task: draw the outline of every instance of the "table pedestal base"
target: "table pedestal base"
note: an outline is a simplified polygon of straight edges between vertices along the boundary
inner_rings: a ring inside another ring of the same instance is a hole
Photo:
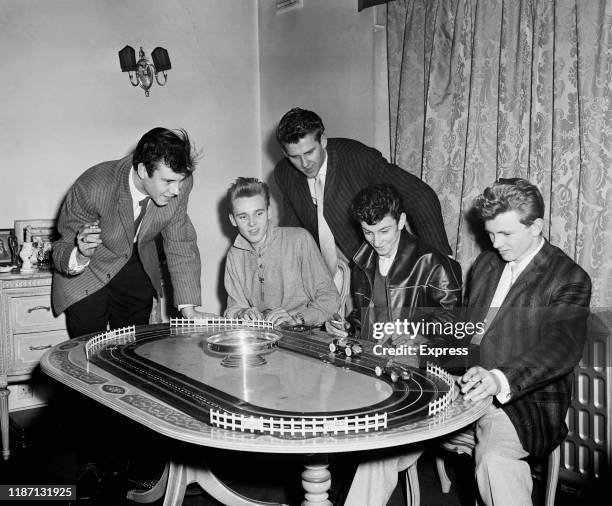
[[[199,459],[197,464],[173,461],[167,464],[159,481],[152,489],[145,492],[136,490],[128,491],[127,498],[139,503],[149,503],[159,500],[165,494],[163,506],[178,506],[182,504],[187,484],[197,483],[203,490],[223,504],[229,506],[285,506],[281,503],[263,502],[247,498],[230,489],[215,476],[203,459]]]
[[[302,485],[305,491],[305,498],[300,506],[332,506],[327,493],[331,486],[331,474],[328,468],[327,459],[325,455],[309,455],[305,457],[305,469],[302,473]]]

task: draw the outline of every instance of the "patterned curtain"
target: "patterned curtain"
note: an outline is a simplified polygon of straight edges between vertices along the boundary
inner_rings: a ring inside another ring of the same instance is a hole
[[[474,197],[498,177],[525,177],[540,187],[547,205],[545,236],[574,259],[591,275],[593,286],[592,307],[611,307],[612,299],[612,141],[612,1],[602,0],[397,0],[387,5],[389,85],[391,131],[391,157],[395,163],[424,179],[439,195],[449,240],[465,273],[484,244],[468,213]]]

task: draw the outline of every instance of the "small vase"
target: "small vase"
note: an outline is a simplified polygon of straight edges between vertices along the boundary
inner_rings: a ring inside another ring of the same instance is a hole
[[[31,261],[31,257],[34,252],[33,246],[31,242],[24,242],[19,255],[23,262],[21,268],[21,272],[33,272],[33,267]]]

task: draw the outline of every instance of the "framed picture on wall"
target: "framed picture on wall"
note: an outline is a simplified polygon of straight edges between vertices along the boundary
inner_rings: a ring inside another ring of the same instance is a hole
[[[29,231],[32,242],[41,242],[44,244],[53,242],[58,237],[56,225],[56,220],[50,219],[39,219],[35,220],[15,220],[14,225],[19,248],[25,240],[26,234]]]
[[[10,245],[11,241],[10,237],[14,237],[14,229],[0,229],[0,266],[5,266],[12,265],[13,261],[13,256]]]

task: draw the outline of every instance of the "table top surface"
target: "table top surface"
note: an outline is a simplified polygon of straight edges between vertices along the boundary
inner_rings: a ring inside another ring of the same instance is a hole
[[[385,448],[432,439],[461,429],[481,417],[489,406],[489,401],[474,402],[464,401],[462,395],[455,399],[446,410],[431,416],[424,415],[399,426],[377,431],[331,434],[305,438],[284,438],[271,435],[229,430],[212,426],[175,402],[165,402],[169,398],[155,394],[155,389],[144,388],[141,382],[87,359],[85,349],[88,336],[59,343],[42,357],[41,367],[51,377],[114,410],[162,434],[185,442],[218,448],[269,453],[330,453]],[[240,404],[248,404],[267,410],[299,411],[307,414],[365,408],[380,404],[390,397],[394,388],[380,378],[360,374],[352,368],[333,366],[326,362],[285,350],[276,350],[265,354],[266,363],[263,367],[243,368],[222,367],[218,356],[205,350],[205,336],[192,332],[188,334],[143,339],[129,350],[137,360],[152,364],[165,374],[153,379],[155,383],[168,381],[168,371],[175,371],[179,385],[201,384],[240,400]],[[137,327],[143,336],[152,329],[167,332],[168,324]],[[325,342],[332,340],[325,333],[311,336],[314,341]]]

